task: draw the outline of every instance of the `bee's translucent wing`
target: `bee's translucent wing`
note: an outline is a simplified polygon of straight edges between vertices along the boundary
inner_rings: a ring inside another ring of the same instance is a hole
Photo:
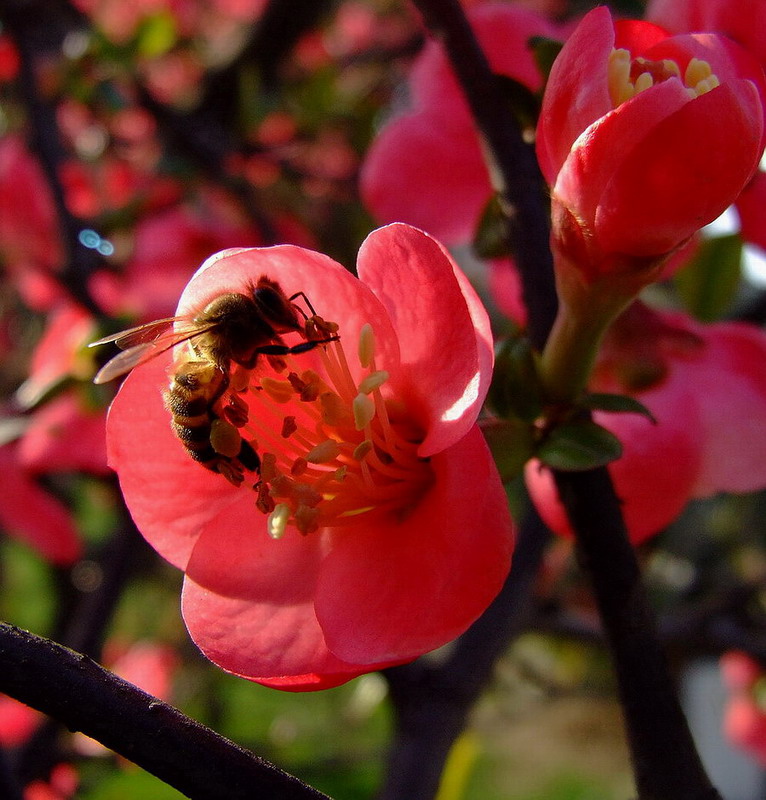
[[[170,317],[156,320],[115,333],[88,344],[88,347],[93,347],[113,343],[121,349],[126,350],[137,345],[155,340],[163,330],[174,322],[183,320],[183,318]]]
[[[101,384],[108,382],[128,372],[134,368],[178,345],[210,330],[215,324],[201,326],[182,318],[167,318],[129,329],[97,341],[91,344],[96,345],[114,342],[118,347],[126,348],[106,363],[95,376],[94,383]],[[179,327],[168,329],[171,323],[182,323]]]

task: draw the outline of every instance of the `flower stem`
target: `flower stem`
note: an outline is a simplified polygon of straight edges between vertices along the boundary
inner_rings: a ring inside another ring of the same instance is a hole
[[[570,313],[562,304],[540,359],[540,376],[548,401],[559,404],[573,403],[586,387],[603,336],[611,321],[595,314],[584,316],[576,316]]]

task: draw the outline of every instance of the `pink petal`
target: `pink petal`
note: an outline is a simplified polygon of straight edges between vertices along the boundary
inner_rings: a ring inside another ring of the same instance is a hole
[[[735,3],[725,0],[704,0],[704,2],[679,2],[675,0],[651,0],[647,8],[647,18],[653,20],[672,32],[713,31],[723,33],[741,44],[762,61],[766,61],[766,8],[761,0],[739,0]]]
[[[762,112],[757,90],[749,81],[741,81],[722,85],[690,102],[657,124],[632,150],[629,157],[620,163],[602,196],[597,214],[597,235],[604,250],[646,255],[667,252],[721,214],[735,199],[755,170],[759,158],[762,129]]]
[[[304,537],[291,529],[277,542],[267,535],[265,517],[255,510],[253,495],[247,494],[233,504],[206,527],[189,562],[183,593],[183,615],[191,636],[207,657],[226,670],[258,682],[293,689],[320,688],[341,683],[367,670],[344,662],[329,652],[314,613],[313,596],[317,573],[329,543],[321,531]]]
[[[594,231],[597,219],[604,215],[610,221],[610,213],[620,219],[617,212],[630,201],[631,188],[623,180],[618,187],[620,194],[608,191],[615,177],[626,163],[634,166],[638,159],[633,155],[637,147],[660,122],[677,110],[690,102],[688,96],[679,81],[669,79],[625,103],[596,121],[575,142],[558,175],[553,191],[554,198],[572,211],[581,223]],[[648,203],[645,191],[641,192],[643,183],[639,182],[635,191],[644,203]],[[603,235],[598,235],[596,244],[604,250]],[[647,236],[651,230],[640,228],[640,235]],[[642,161],[638,164],[644,169],[651,167]],[[620,142],[620,148],[613,146],[616,141]],[[661,174],[665,180],[669,179],[665,172]],[[620,247],[620,252],[627,252]]]
[[[7,748],[19,747],[27,741],[44,718],[40,712],[8,696],[0,695],[0,746]]]
[[[557,175],[565,161],[574,142],[592,123],[613,109],[607,82],[607,64],[614,42],[614,30],[610,12],[606,7],[599,7],[588,13],[573,32],[554,63],[545,92],[537,132],[536,144],[538,157],[543,174],[550,185],[555,184]]]
[[[466,115],[461,126],[442,107],[429,111],[420,111],[400,117],[389,123],[372,143],[366,155],[360,176],[362,196],[366,205],[380,223],[404,221],[423,229],[448,243],[471,241],[481,213],[492,193],[488,172],[480,151],[475,130]]]
[[[498,2],[484,2],[468,11],[469,21],[489,61],[494,73],[510,77],[537,92],[542,86],[542,77],[528,42],[532,37],[541,36],[553,39],[561,38],[561,31],[546,18],[534,11]],[[410,82],[415,98],[424,109],[435,110],[446,101],[451,103],[453,95],[459,97],[467,115],[467,108],[460,89],[440,43],[430,40],[414,65],[410,75]]]
[[[162,392],[166,385],[171,356],[166,353],[133,370],[122,385],[109,411],[107,426],[107,448],[109,465],[117,471],[124,498],[136,524],[149,543],[167,560],[183,569],[203,525],[240,496],[240,491],[216,474],[207,470],[192,460],[170,427],[171,418],[163,403]]]
[[[678,64],[682,72],[686,69],[689,60],[694,57],[708,62],[721,84],[731,84],[735,86],[743,80],[749,81],[758,91],[761,108],[761,117],[766,113],[766,78],[761,64],[751,52],[727,38],[713,33],[696,33],[676,36],[665,39],[645,52],[645,56],[652,60],[672,59]],[[766,133],[762,133],[760,151],[766,144]],[[764,129],[763,120],[760,128]]]
[[[701,412],[705,438],[704,462],[694,490],[695,496],[706,496],[720,491],[749,492],[766,487],[766,381],[763,366],[766,362],[766,335],[757,327],[735,323],[721,323],[704,329],[706,347],[704,364],[690,365],[685,378],[695,387]]]
[[[368,150],[361,172],[361,188],[364,201],[379,221],[385,223],[401,221],[415,225],[448,243],[462,243],[472,240],[480,214],[493,192],[468,106],[439,42],[430,40],[416,60],[409,76],[413,107],[384,126]],[[556,39],[562,33],[544,17],[531,11],[502,3],[484,3],[468,11],[469,20],[495,73],[511,78],[536,92],[542,87],[542,79],[528,40],[535,35]]]
[[[72,564],[81,556],[81,546],[79,536],[70,512],[66,507],[29,477],[20,467],[15,446],[0,447],[0,471],[3,476],[3,489],[0,493],[0,526],[10,535],[29,545],[51,562],[62,565]]]
[[[19,444],[19,458],[24,467],[33,472],[61,472],[82,471],[95,474],[108,474],[105,438],[105,414],[103,409],[86,408],[84,401],[73,392],[67,392],[56,397],[36,411]]]
[[[614,47],[628,49],[633,58],[644,55],[650,47],[668,38],[667,31],[657,25],[641,20],[618,19],[614,21],[615,37]]]
[[[740,221],[740,232],[743,239],[748,243],[757,245],[762,249],[766,250],[766,212],[766,172],[757,172],[746,188],[739,196],[736,202],[736,206]]]
[[[480,430],[475,427],[459,442],[431,459],[436,482],[405,520],[361,521],[359,527],[338,532],[336,542],[321,567],[316,593],[316,613],[330,650],[338,657],[357,664],[381,661],[409,659],[440,646],[462,633],[485,609],[498,592],[508,572],[513,542],[512,526],[505,494]]]
[[[420,455],[426,457],[442,450],[460,439],[473,426],[488,390],[493,361],[492,338],[486,311],[465,277],[442,246],[422,231],[403,224],[394,224],[373,232],[361,246],[358,261],[359,278],[369,285],[388,311],[399,338],[402,363],[402,375],[406,388],[400,391],[403,397],[409,391],[417,398],[427,435],[419,450]]]

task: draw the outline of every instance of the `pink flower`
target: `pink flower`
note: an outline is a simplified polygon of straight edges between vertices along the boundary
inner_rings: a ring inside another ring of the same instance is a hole
[[[607,274],[639,274],[655,267],[700,228],[714,219],[732,202],[753,175],[764,147],[763,101],[766,91],[761,66],[745,51],[716,34],[697,34],[671,37],[651,23],[631,21],[613,22],[608,9],[601,7],[589,12],[568,40],[553,67],[545,93],[537,134],[537,151],[542,170],[552,189],[553,245],[560,263],[573,266],[587,284]],[[640,284],[656,277],[642,274]]]
[[[369,148],[361,173],[361,191],[365,203],[380,222],[404,221],[418,226],[451,244],[472,240],[481,213],[492,195],[492,188],[470,112],[440,44],[431,40],[417,59],[409,76],[412,108],[385,125]],[[495,73],[514,79],[534,92],[542,89],[542,78],[528,44],[530,37],[538,36],[557,38],[559,31],[551,22],[532,11],[501,3],[484,3],[468,10],[469,19]]]
[[[763,365],[766,361],[766,334],[756,327],[740,323],[698,324],[684,314],[654,311],[635,303],[609,333],[589,388],[597,392],[614,392],[635,396],[657,418],[657,425],[640,415],[596,412],[595,419],[614,433],[623,444],[623,456],[608,466],[621,502],[631,540],[638,545],[675,520],[690,499],[704,497],[720,492],[749,492],[766,487],[766,380],[763,376]],[[526,471],[528,487],[542,516],[554,531],[568,534],[570,530],[549,472],[532,461]]]
[[[326,688],[380,667],[410,660],[453,639],[478,617],[499,590],[509,568],[513,531],[502,486],[476,421],[492,374],[492,341],[487,316],[475,293],[442,247],[423,232],[398,223],[370,234],[358,256],[359,280],[326,256],[294,246],[224,251],[208,260],[189,283],[180,300],[178,314],[194,312],[222,293],[247,291],[263,274],[279,282],[286,293],[304,292],[322,318],[338,323],[340,342],[285,358],[287,369],[277,373],[266,357],[240,396],[250,405],[242,435],[258,450],[263,467],[238,486],[194,462],[172,431],[161,392],[172,358],[169,352],[134,369],[119,391],[108,419],[108,453],[137,526],[160,554],[185,571],[183,614],[192,637],[211,660],[227,670],[268,685],[289,689]]]

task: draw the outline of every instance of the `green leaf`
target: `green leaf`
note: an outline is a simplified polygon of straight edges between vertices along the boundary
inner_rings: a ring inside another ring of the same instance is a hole
[[[503,212],[498,194],[493,194],[483,209],[478,222],[473,241],[473,249],[478,258],[485,259],[508,257],[511,249],[509,236],[510,228],[507,217]]]
[[[169,12],[160,12],[142,21],[140,28],[137,43],[137,50],[143,56],[151,58],[162,55],[171,49],[177,41],[177,31],[175,17]]]
[[[500,417],[508,418],[512,416],[530,422],[539,417],[543,409],[543,391],[541,386],[534,354],[528,339],[523,335],[503,341],[496,354],[495,369],[489,393],[489,401]]]
[[[511,109],[523,133],[528,133],[533,137],[540,111],[541,105],[540,97],[522,83],[505,75],[498,75],[494,76],[507,103]]]
[[[482,431],[489,446],[503,482],[508,482],[521,474],[527,461],[535,455],[535,445],[533,432],[530,425],[520,420],[496,420],[482,426]]]
[[[563,424],[553,429],[538,450],[537,456],[543,463],[552,468],[567,471],[583,471],[603,466],[620,457],[622,453],[622,446],[617,437],[601,426],[589,420],[583,420]]]
[[[633,397],[625,395],[606,393],[593,393],[585,395],[582,400],[577,403],[579,407],[590,410],[597,410],[620,413],[636,413],[641,414],[656,424],[657,420],[648,408]]]
[[[738,234],[727,235],[704,239],[691,263],[675,275],[675,286],[686,308],[698,319],[705,322],[710,322],[721,318],[731,305],[740,282],[741,268],[742,242]]]

